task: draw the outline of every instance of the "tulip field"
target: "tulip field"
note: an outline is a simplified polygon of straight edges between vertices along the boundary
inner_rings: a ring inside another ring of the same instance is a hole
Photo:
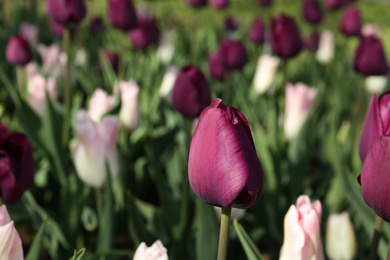
[[[390,50],[390,1],[376,0],[25,0],[21,1],[1,0],[0,5],[0,41],[3,48],[0,57],[0,260],[72,259],[195,260],[251,259],[314,260],[390,259],[390,94],[389,72]]]

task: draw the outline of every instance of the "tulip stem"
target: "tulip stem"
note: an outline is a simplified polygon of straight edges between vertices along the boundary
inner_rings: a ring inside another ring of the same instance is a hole
[[[383,221],[379,216],[376,216],[375,227],[374,235],[373,238],[371,246],[369,259],[372,260],[378,259],[377,258],[377,252],[381,235],[381,233]]]
[[[71,100],[70,74],[70,31],[68,27],[65,27],[63,34],[63,47],[67,58],[65,70],[64,87],[64,104],[65,108],[64,111],[63,132],[63,137],[62,142],[63,140],[63,146],[65,147],[68,145],[69,135],[70,118]]]
[[[218,250],[218,255],[217,259],[220,260],[225,260],[227,257],[228,236],[229,232],[229,226],[230,220],[231,208],[222,208],[221,222],[220,229],[219,243]]]
[[[365,97],[365,93],[364,84],[363,84],[360,89],[358,99],[357,106],[353,112],[356,113],[352,116],[354,116],[352,124],[354,124],[352,127],[352,132],[351,146],[351,151],[354,151],[354,146],[358,141],[356,140],[358,137],[359,132],[357,132],[361,130],[360,119],[365,107],[365,101],[366,103]]]
[[[389,240],[388,252],[387,250],[386,260],[390,260],[390,242]]]

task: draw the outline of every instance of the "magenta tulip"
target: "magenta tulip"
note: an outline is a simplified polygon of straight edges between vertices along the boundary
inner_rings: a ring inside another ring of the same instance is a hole
[[[227,7],[229,5],[229,1],[227,0],[211,0],[211,4],[214,8],[218,9],[222,9]]]
[[[365,76],[384,75],[388,73],[389,69],[385,54],[381,42],[377,37],[373,36],[366,37],[362,37],[355,53],[354,63],[354,67],[357,72]]]
[[[340,27],[342,32],[347,36],[360,36],[361,32],[362,23],[361,19],[360,12],[357,8],[353,7],[348,7],[350,8],[345,9],[341,22]]]
[[[98,17],[93,17],[89,22],[89,26],[88,28],[90,33],[92,34],[96,34],[104,30],[104,24],[102,18]]]
[[[340,8],[344,3],[344,0],[325,0],[325,5],[328,9],[333,10]]]
[[[240,41],[237,41],[229,39],[226,39],[222,40],[219,46],[219,50],[221,54],[223,64],[226,69],[230,69],[233,70],[235,69],[240,70],[244,67],[248,60],[248,59],[245,47]]]
[[[220,51],[216,51],[212,53],[209,56],[208,62],[210,75],[216,80],[223,81],[225,77],[225,69],[223,65],[223,62],[222,57]]]
[[[29,42],[25,39],[21,37],[17,36],[11,36],[9,40],[6,47],[6,58],[9,63],[13,65],[25,65],[32,60],[32,51]]]
[[[47,12],[50,17],[56,22],[64,25],[70,23],[80,23],[86,15],[86,8],[83,0],[47,0]]]
[[[144,49],[151,45],[151,44],[155,44],[158,43],[160,32],[156,24],[156,22],[154,18],[139,18],[138,23],[138,27],[134,29],[129,32],[129,37],[134,47],[138,48],[139,49]]]
[[[108,17],[110,22],[113,27],[119,29],[123,31],[127,31],[137,27],[137,17],[136,12],[131,0],[109,0],[108,5]]]
[[[313,24],[317,24],[321,22],[323,17],[322,16],[322,11],[318,1],[314,0],[307,0],[303,2],[303,16],[308,23]]]
[[[252,23],[251,27],[249,31],[248,37],[250,41],[256,44],[263,44],[265,39],[265,29],[262,21],[258,18],[256,18]]]
[[[201,114],[196,128],[192,138],[189,156],[188,169],[189,182],[192,189],[202,200],[208,204],[221,207],[249,208],[258,200],[263,188],[263,169],[257,156],[249,125],[245,117],[238,109],[224,105],[221,99],[215,99]]]

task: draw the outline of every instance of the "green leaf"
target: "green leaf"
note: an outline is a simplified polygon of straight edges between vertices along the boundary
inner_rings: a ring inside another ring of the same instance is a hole
[[[241,224],[240,225],[236,219],[235,219],[233,223],[236,232],[247,256],[249,260],[263,260],[261,253],[259,251],[249,236],[244,229]]]
[[[218,241],[218,225],[215,217],[215,213],[213,207],[205,203],[198,199],[196,203],[196,217],[195,224],[197,228],[196,237],[196,251],[198,260],[212,260],[216,259],[217,255]]]
[[[76,250],[74,250],[74,256],[68,260],[79,260],[83,258],[85,253],[85,248],[79,250],[78,251]]]
[[[34,238],[33,242],[28,253],[28,254],[25,259],[28,260],[35,260],[39,259],[39,256],[43,239],[44,234],[48,223],[48,219],[45,219]]]

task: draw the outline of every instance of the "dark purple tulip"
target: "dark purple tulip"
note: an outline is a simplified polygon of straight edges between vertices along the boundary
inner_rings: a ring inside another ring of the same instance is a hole
[[[377,138],[383,135],[390,135],[390,92],[388,92],[383,94],[380,98],[376,94],[372,95],[365,119],[362,130],[359,145],[359,154],[362,162],[364,161],[372,145]]]
[[[230,69],[236,69],[240,70],[244,67],[248,60],[246,50],[243,44],[239,41],[237,41],[229,39],[225,39],[221,41],[219,46],[219,50],[221,54],[223,63],[225,68]]]
[[[325,6],[329,9],[334,10],[339,8],[344,4],[344,0],[325,0]]]
[[[104,25],[103,20],[99,17],[94,17],[90,20],[89,25],[89,30],[91,34],[96,34],[104,30]]]
[[[138,23],[138,27],[134,29],[129,32],[129,37],[133,45],[134,46],[139,49],[144,49],[148,47],[149,45],[153,44],[158,43],[159,38],[160,34],[159,30],[156,24],[156,22],[154,18],[139,18]]]
[[[229,1],[227,0],[211,0],[211,4],[214,8],[221,9],[225,8],[229,5]]]
[[[271,5],[272,1],[273,0],[257,0],[258,4],[262,5],[263,6],[267,6]]]
[[[277,19],[271,19],[271,31],[270,36],[271,46],[274,53],[279,56],[285,58],[289,58],[294,56],[299,53],[303,46],[299,31],[293,19],[281,13]]]
[[[223,65],[223,60],[220,51],[218,51],[211,53],[209,56],[208,62],[210,75],[216,80],[223,81],[225,77],[225,69]]]
[[[224,21],[224,25],[226,30],[229,31],[233,32],[237,30],[239,26],[238,22],[233,18],[229,16],[227,17],[226,17]]]
[[[371,207],[376,213],[380,217],[385,221],[390,222],[390,206],[389,208],[390,194],[389,190],[390,184],[390,135],[385,135],[376,139],[367,155],[363,165],[362,170],[358,178],[358,180],[361,186],[363,198],[367,205]]]
[[[107,51],[109,50],[104,50],[103,52],[103,56],[112,67],[112,69],[116,72],[118,72],[119,61],[119,57],[115,52]],[[103,71],[104,70],[104,66],[100,61],[98,65],[99,67],[99,71]]]
[[[207,0],[186,0],[187,4],[191,5],[193,7],[201,7],[206,5],[207,4]]]
[[[9,133],[6,126],[0,124],[0,196],[5,203],[14,203],[19,201],[24,191],[32,186],[35,172],[33,154],[33,147],[25,135],[20,133]]]
[[[108,7],[108,17],[110,22],[113,27],[124,31],[127,31],[137,27],[137,17],[136,12],[131,0],[109,0]]]
[[[175,108],[182,114],[187,117],[192,118],[198,117],[201,112],[205,108],[210,104],[211,100],[209,89],[208,85],[204,76],[202,72],[196,67],[191,65],[187,65],[181,69],[177,77],[173,88],[172,97],[172,103]]]
[[[317,24],[321,22],[323,17],[321,8],[318,1],[314,0],[305,0],[303,4],[303,15],[306,21],[311,24]]]
[[[70,23],[80,23],[86,15],[86,8],[83,0],[47,0],[47,11],[49,16],[56,22],[64,25]]]
[[[65,29],[65,25],[58,23],[57,24],[54,20],[50,21],[50,28],[52,32],[56,37],[61,38],[63,37],[63,34]],[[71,25],[68,26],[70,33],[71,36],[73,36],[76,32],[77,27],[71,24]]]
[[[265,30],[264,26],[262,22],[259,18],[256,18],[252,23],[248,36],[250,41],[256,44],[263,44],[265,39]]]
[[[198,124],[193,135],[189,154],[188,171],[189,182],[191,187],[195,194],[201,198],[205,203],[212,205],[226,208],[230,207],[243,208],[249,208],[257,201],[261,194],[263,187],[263,169],[257,156],[249,125],[245,117],[238,109],[224,105],[221,99],[215,99],[201,114],[199,118]]]
[[[31,61],[32,59],[32,51],[29,42],[25,39],[21,37],[17,36],[11,36],[7,44],[6,49],[6,58],[9,63],[13,65],[24,65]]]
[[[354,67],[357,72],[365,76],[378,75],[384,75],[388,73],[389,69],[382,45],[380,40],[374,36],[370,36],[366,37],[362,37],[355,53],[354,63]]]
[[[360,11],[356,8],[352,7],[348,7],[350,8],[345,9],[341,22],[340,27],[341,27],[341,31],[347,36],[360,36],[361,32],[361,28],[362,24],[361,20]]]
[[[320,34],[317,32],[313,32],[310,36],[305,42],[304,44],[306,49],[314,51],[316,51],[318,48],[320,38]]]

